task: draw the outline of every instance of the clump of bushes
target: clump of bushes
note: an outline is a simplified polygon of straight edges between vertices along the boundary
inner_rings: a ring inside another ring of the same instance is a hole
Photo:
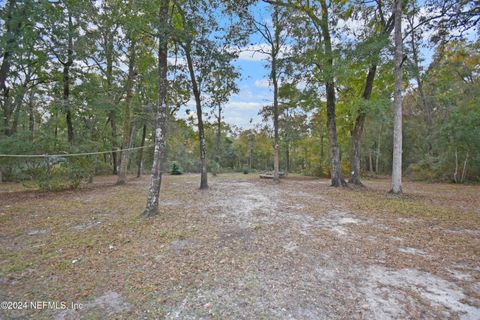
[[[80,187],[82,183],[86,183],[91,182],[94,174],[94,163],[85,157],[71,158],[67,159],[59,157],[57,158],[50,158],[47,160],[43,169],[36,180],[39,188],[42,191],[58,191],[72,189],[76,189]]]
[[[215,176],[219,173],[220,169],[221,168],[219,163],[215,161],[211,161],[209,164],[210,170],[211,173]]]
[[[173,161],[171,165],[171,174],[174,175],[181,175],[183,173],[181,168],[179,164],[175,161]]]

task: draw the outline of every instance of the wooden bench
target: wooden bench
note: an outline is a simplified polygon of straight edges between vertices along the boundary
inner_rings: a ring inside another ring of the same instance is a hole
[[[274,177],[274,172],[270,171],[269,172],[265,172],[262,174],[260,176],[261,179],[273,179]],[[283,172],[279,172],[279,177],[281,178],[285,177],[285,173]]]

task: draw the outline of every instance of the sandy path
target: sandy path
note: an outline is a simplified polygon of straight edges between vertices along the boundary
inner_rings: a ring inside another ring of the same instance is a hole
[[[371,240],[357,235],[351,227],[357,225],[375,225],[377,221],[361,218],[340,205],[335,205],[326,200],[326,196],[309,191],[309,185],[322,188],[327,186],[316,181],[286,182],[277,187],[266,182],[220,182],[213,187],[210,203],[217,210],[213,211],[206,206],[204,213],[221,231],[221,246],[226,246],[241,256],[242,252],[254,258],[246,267],[229,269],[228,265],[235,265],[235,261],[221,261],[227,265],[218,269],[208,283],[189,294],[167,314],[168,319],[192,319],[207,317],[206,313],[224,318],[313,319],[364,319],[445,318],[480,319],[479,301],[466,295],[461,288],[454,283],[425,272],[413,269],[391,269],[383,266],[381,257],[376,265],[351,251],[353,246],[358,246],[365,242],[370,244]],[[312,213],[304,203],[305,199],[323,203],[323,211]],[[421,251],[412,248],[404,248],[408,253],[421,256]]]

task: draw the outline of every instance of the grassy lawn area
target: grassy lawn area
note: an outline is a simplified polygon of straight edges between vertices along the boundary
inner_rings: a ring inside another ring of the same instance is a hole
[[[51,301],[82,304],[78,310],[33,309],[0,311],[0,319],[23,317],[38,319],[159,319],[377,319],[422,318],[480,319],[480,187],[409,182],[404,183],[404,197],[388,195],[389,180],[366,180],[367,190],[336,189],[329,187],[329,181],[291,175],[277,185],[252,174],[222,174],[210,179],[210,189],[198,191],[199,179],[198,175],[164,176],[159,216],[149,219],[140,218],[145,203],[149,177],[133,178],[126,185],[114,186],[115,177],[97,177],[92,184],[80,190],[52,193],[27,190],[16,184],[0,185],[0,301]]]

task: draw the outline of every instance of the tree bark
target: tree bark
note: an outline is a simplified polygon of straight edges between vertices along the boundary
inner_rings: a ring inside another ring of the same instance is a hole
[[[395,71],[394,98],[394,121],[393,144],[392,182],[392,187],[391,192],[397,194],[402,193],[402,82],[403,74],[402,70],[403,52],[403,43],[401,27],[402,13],[402,5],[401,0],[395,0],[395,15],[394,30],[395,52]]]
[[[105,52],[106,56],[106,66],[107,94],[108,102],[110,105],[109,119],[111,128],[112,144],[112,149],[115,150],[117,149],[117,132],[116,115],[115,110],[116,106],[113,97],[112,89],[113,75],[113,33],[110,29],[106,39],[106,48]],[[117,151],[112,151],[112,172],[115,176],[117,173]]]
[[[0,105],[4,112],[3,118],[5,135],[9,136],[14,133],[11,132],[10,123],[11,118],[14,113],[14,107],[12,104],[11,98],[9,95],[10,91],[7,85],[7,81],[10,71],[12,56],[18,48],[19,44],[17,40],[19,38],[23,23],[23,17],[24,13],[22,9],[21,13],[21,17],[13,18],[16,10],[15,6],[18,3],[14,0],[9,0],[7,10],[7,15],[5,21],[6,32],[5,33],[6,40],[5,41],[5,47],[3,51],[2,63],[0,67],[0,91],[4,99],[0,99],[1,105]]]
[[[125,184],[127,180],[128,167],[131,151],[132,150],[127,150],[129,149],[133,147],[133,146],[136,130],[135,126],[131,126],[130,132],[127,139],[127,144],[123,146],[126,150],[122,150],[122,156],[121,160],[119,173],[118,177],[117,182],[118,185]]]
[[[279,24],[279,20],[277,7],[274,7],[273,19],[274,36],[273,40],[271,44],[271,76],[273,87],[273,113],[274,135],[274,173],[273,178],[274,182],[279,182],[279,162],[280,158],[279,149],[279,122],[278,89],[277,58],[279,53],[280,45],[280,34],[281,30]]]
[[[466,176],[467,165],[469,154],[467,150],[464,162],[463,167],[461,178],[461,183],[463,183]]]
[[[75,138],[74,133],[73,121],[71,108],[70,103],[70,68],[73,64],[73,42],[72,35],[73,29],[72,16],[69,10],[68,15],[68,37],[67,60],[63,64],[63,105],[66,116],[68,143],[73,144]]]
[[[248,162],[249,166],[249,170],[252,170],[253,166],[253,147],[254,139],[253,134],[250,134],[248,138],[249,157],[249,161]]]
[[[155,142],[154,155],[151,180],[148,192],[146,207],[143,213],[144,217],[150,217],[158,214],[158,207],[161,183],[162,173],[160,169],[162,163],[166,145],[165,140],[166,118],[167,109],[166,104],[167,87],[168,87],[167,71],[168,63],[167,64],[169,31],[169,0],[161,0],[159,15],[159,35],[158,70],[159,77],[158,90],[158,97],[155,130]]]
[[[289,144],[287,141],[286,145],[285,156],[285,175],[289,175],[288,174],[290,170],[290,151]]]
[[[355,124],[351,134],[351,142],[350,165],[350,177],[349,182],[355,185],[363,185],[360,180],[361,166],[361,140],[363,133],[364,129],[364,125],[366,117],[366,110],[361,109],[355,121]],[[363,94],[363,100],[369,100],[373,89],[373,85],[377,68],[376,64],[372,64],[369,69],[367,76]]]
[[[334,67],[333,60],[333,53],[328,24],[329,24],[328,8],[324,0],[321,1],[322,7],[322,18],[320,26],[323,34],[324,44],[324,52],[327,58],[327,64],[324,73],[327,101],[327,123],[329,138],[331,153],[331,186],[336,187],[345,186],[346,182],[342,179],[341,170],[340,148],[338,144],[335,109],[336,109],[335,87],[333,71]]]
[[[380,132],[382,132],[382,127],[384,126],[380,126],[380,131],[378,135],[377,146],[376,152],[375,167],[375,172],[378,176],[380,172],[380,167],[379,162],[381,151],[381,137]]]
[[[200,189],[208,189],[208,181],[207,168],[206,147],[204,129],[201,101],[200,93],[197,82],[194,69],[192,58],[190,53],[191,49],[188,44],[184,47],[189,71],[192,85],[192,90],[194,95],[196,106],[196,110],[198,126],[199,142],[200,151],[201,169],[201,176]]]
[[[375,172],[373,170],[373,165],[372,152],[373,151],[369,150],[369,159],[368,157],[369,163],[369,172],[371,173]]]
[[[9,135],[14,135],[17,131],[19,121],[20,113],[25,95],[25,94],[27,90],[28,83],[30,80],[28,76],[24,83],[20,86],[19,90],[20,92],[18,93],[12,108],[13,115],[13,119],[11,127],[9,130]]]
[[[143,126],[141,142],[141,147],[139,150],[138,171],[137,169],[137,178],[141,176],[143,173],[143,160],[144,152],[143,147],[145,146],[146,132],[146,124],[143,125]]]
[[[222,108],[220,104],[219,103],[218,108],[217,125],[216,140],[215,153],[216,153],[215,157],[215,161],[219,164],[220,162],[220,158],[221,138],[221,126],[222,112]]]
[[[13,19],[16,2],[15,0],[9,0],[7,10],[7,14],[5,24],[6,30],[5,34],[6,38],[6,45],[4,49],[2,63],[0,67],[0,90],[2,90],[5,97],[7,94],[7,86],[6,82],[8,78],[10,70],[11,61],[11,57],[17,46],[17,42],[18,38],[22,25],[22,19]]]
[[[129,66],[127,80],[127,88],[125,105],[124,116],[123,139],[123,145],[126,149],[130,148],[133,142],[134,132],[135,131],[132,127],[131,122],[132,122],[131,107],[133,95],[133,90],[135,78],[135,58],[136,53],[135,46],[135,40],[131,38],[131,42],[129,50]],[[120,168],[117,181],[117,184],[125,184],[127,175],[129,159],[131,152],[128,150],[124,150],[121,157]]]
[[[456,148],[455,151],[455,170],[453,175],[453,179],[455,183],[458,183],[458,178],[457,180],[458,172],[458,153]]]
[[[33,90],[31,90],[29,96],[28,108],[29,120],[29,129],[31,138],[35,137],[34,136],[35,124],[35,113],[34,97]]]

